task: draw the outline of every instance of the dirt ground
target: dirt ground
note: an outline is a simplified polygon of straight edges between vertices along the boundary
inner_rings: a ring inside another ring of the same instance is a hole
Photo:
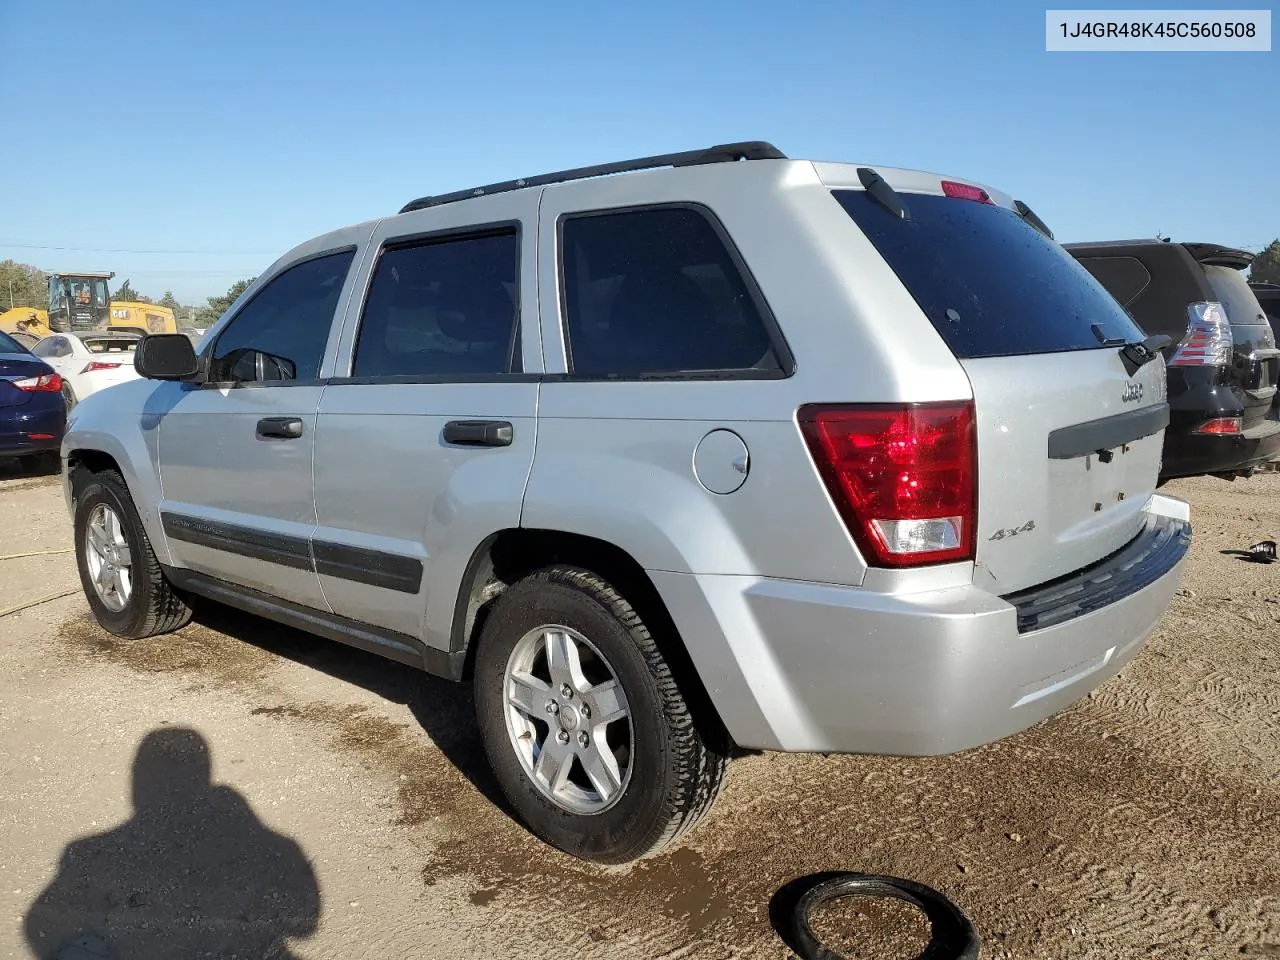
[[[839,868],[898,874],[936,886],[967,911],[981,933],[984,957],[1086,958],[1280,956],[1280,565],[1249,564],[1223,552],[1280,534],[1280,474],[1238,482],[1190,480],[1167,488],[1193,504],[1194,559],[1183,591],[1141,654],[1123,674],[1062,715],[1009,740],[959,756],[924,760],[770,755],[741,758],[715,811],[679,850],[631,868],[602,870],[544,848],[506,815],[484,763],[466,691],[365,654],[233,613],[213,613],[174,636],[127,644],[95,627],[79,594],[0,618],[0,957],[93,958],[225,957],[370,958],[781,958],[791,956],[771,925],[771,897],[792,878]],[[57,478],[26,478],[0,472],[0,556],[71,545]],[[886,945],[924,943],[923,922],[906,908],[876,904],[857,911],[846,906],[820,922],[853,956],[896,957]],[[0,608],[78,585],[70,554],[0,561]]]

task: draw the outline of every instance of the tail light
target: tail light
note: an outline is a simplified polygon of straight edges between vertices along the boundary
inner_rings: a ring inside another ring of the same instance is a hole
[[[973,185],[947,180],[943,180],[941,184],[944,195],[953,198],[966,199],[988,204],[993,203],[989,194],[982,188]]]
[[[1173,366],[1197,366],[1230,364],[1232,359],[1233,339],[1230,324],[1222,304],[1218,302],[1199,302],[1188,305],[1189,328],[1187,333],[1168,363]]]
[[[800,408],[797,418],[812,457],[830,495],[853,538],[871,566],[908,567],[973,559],[975,550],[976,493],[976,430],[972,403],[837,406],[813,405]]]
[[[1193,432],[1199,434],[1224,435],[1238,435],[1243,432],[1242,417],[1223,417],[1209,420],[1196,427]]]
[[[61,376],[57,372],[36,377],[10,381],[17,388],[27,392],[47,392],[56,393],[61,392],[63,383]]]
[[[80,373],[85,374],[97,371],[112,370],[118,369],[122,364],[117,363],[94,361],[90,361]]]

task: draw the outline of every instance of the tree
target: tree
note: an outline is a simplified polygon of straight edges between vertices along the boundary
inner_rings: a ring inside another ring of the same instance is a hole
[[[236,281],[226,293],[220,296],[208,298],[207,305],[199,308],[196,314],[195,326],[199,328],[206,328],[216,322],[230,306],[252,283],[254,278]]]
[[[28,307],[44,310],[48,309],[48,277],[46,273],[30,265],[18,263],[11,259],[0,261],[0,312],[13,307]]]
[[[1264,250],[1255,257],[1250,270],[1250,279],[1256,282],[1263,282],[1280,284],[1280,237],[1270,243]]]
[[[167,289],[159,302],[160,305],[173,311],[176,315],[181,309],[181,305],[172,292]]]
[[[127,278],[112,294],[112,300],[123,302],[132,302],[149,303],[153,302],[150,298],[139,293],[131,287],[130,282]]]

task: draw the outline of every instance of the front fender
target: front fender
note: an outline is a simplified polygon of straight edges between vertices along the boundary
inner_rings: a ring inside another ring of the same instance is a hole
[[[81,457],[86,453],[106,455],[114,461],[124,479],[157,559],[167,565],[171,560],[156,506],[162,498],[158,452],[159,424],[177,393],[178,384],[139,380],[117,385],[86,397],[70,413],[61,449],[64,464]],[[69,512],[74,513],[69,468],[64,473],[64,492]]]

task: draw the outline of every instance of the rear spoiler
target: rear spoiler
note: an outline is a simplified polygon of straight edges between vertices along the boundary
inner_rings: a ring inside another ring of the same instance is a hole
[[[1198,243],[1184,243],[1183,245],[1199,263],[1204,265],[1223,266],[1241,270],[1249,267],[1254,259],[1254,254],[1242,250],[1231,248],[1216,244]]]

